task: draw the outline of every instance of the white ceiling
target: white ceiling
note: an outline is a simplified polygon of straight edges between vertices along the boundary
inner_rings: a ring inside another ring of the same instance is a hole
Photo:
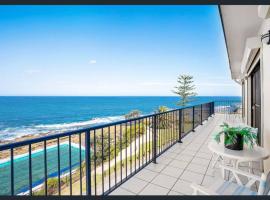
[[[220,7],[221,17],[223,25],[228,54],[232,78],[234,79],[238,79],[240,75],[241,71],[241,62],[244,54],[246,39],[249,37],[257,37],[259,29],[263,19],[258,17],[258,5],[221,5]]]

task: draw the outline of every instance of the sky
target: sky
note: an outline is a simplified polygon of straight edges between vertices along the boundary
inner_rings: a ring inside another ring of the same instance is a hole
[[[168,96],[175,95],[172,91],[177,83],[176,81],[179,74],[189,74],[193,76],[197,94],[203,96],[239,96],[241,92],[240,86],[231,79],[225,43],[220,19],[217,6],[210,5],[198,6],[102,6],[64,6],[0,6],[0,96],[19,95],[29,95],[46,96],[50,95],[63,96]]]

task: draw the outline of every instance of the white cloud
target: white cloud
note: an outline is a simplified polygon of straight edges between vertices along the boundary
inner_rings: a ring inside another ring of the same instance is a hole
[[[89,64],[96,64],[98,62],[95,60],[91,60],[90,59]]]

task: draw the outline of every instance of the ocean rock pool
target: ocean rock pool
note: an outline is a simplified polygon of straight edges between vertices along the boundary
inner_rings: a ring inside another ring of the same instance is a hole
[[[26,192],[29,190],[29,154],[23,154],[18,156],[14,157],[14,193],[18,194]],[[45,177],[44,152],[44,148],[36,151],[32,151],[31,155],[32,159],[32,186],[33,188],[43,183]],[[0,160],[0,195],[10,195],[11,191],[11,166],[10,159],[6,159],[4,160]],[[47,147],[46,154],[47,152],[47,178],[56,177],[58,176],[58,149],[56,145]],[[61,143],[60,146],[60,174],[62,175],[69,172],[69,143]],[[79,166],[80,162],[80,150],[77,145],[72,143],[71,146],[71,168],[74,169]],[[81,149],[81,157],[83,162],[85,156],[85,152],[83,146]]]

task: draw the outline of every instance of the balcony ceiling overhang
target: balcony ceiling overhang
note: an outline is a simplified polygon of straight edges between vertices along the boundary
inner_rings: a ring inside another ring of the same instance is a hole
[[[245,71],[244,67],[251,59],[246,57],[253,57],[259,48],[260,42],[258,32],[262,23],[263,19],[259,15],[259,10],[258,5],[220,5],[219,8],[223,29],[225,39],[232,79],[236,80],[240,80],[242,78]]]

